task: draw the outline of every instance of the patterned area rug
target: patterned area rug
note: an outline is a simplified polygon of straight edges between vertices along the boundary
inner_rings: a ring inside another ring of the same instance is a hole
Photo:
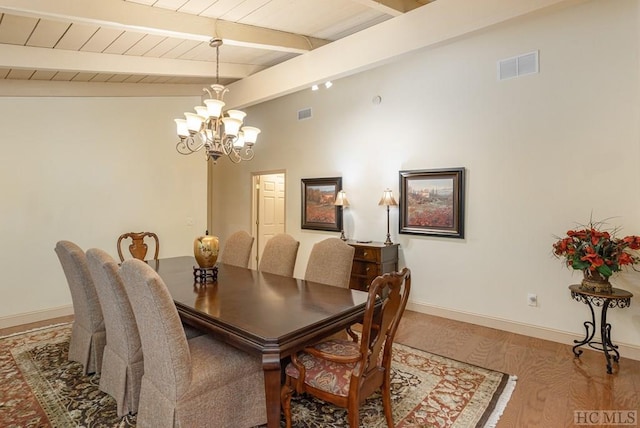
[[[63,324],[0,338],[0,427],[22,427],[135,427],[136,416],[117,417],[115,400],[98,389],[99,375],[83,376],[81,364],[67,361],[67,356],[71,324]],[[462,428],[495,426],[515,386],[515,377],[453,360],[394,343],[394,360],[392,364],[392,400],[394,419],[397,427],[443,427]],[[312,398],[294,396],[292,407],[295,428],[326,428],[346,426],[346,411]],[[360,411],[361,427],[386,427],[379,394],[374,395],[365,402]]]

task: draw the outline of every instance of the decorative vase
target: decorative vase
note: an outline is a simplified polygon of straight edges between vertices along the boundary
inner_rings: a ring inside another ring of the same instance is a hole
[[[581,283],[581,288],[584,290],[599,293],[610,293],[612,290],[612,286],[609,281],[609,278],[602,275],[597,271],[591,271],[587,269],[583,271],[584,277]]]
[[[210,268],[214,267],[218,257],[219,251],[219,241],[218,237],[209,235],[207,230],[205,236],[197,237],[194,242],[194,255],[200,268]]]

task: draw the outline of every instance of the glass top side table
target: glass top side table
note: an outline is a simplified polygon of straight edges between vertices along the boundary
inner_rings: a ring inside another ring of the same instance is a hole
[[[615,288],[609,293],[598,293],[581,289],[579,284],[569,285],[572,298],[577,301],[585,303],[589,308],[591,315],[591,319],[584,322],[586,332],[584,340],[574,340],[573,353],[577,359],[583,351],[578,348],[585,344],[594,349],[603,351],[606,361],[607,373],[612,374],[612,360],[618,364],[620,355],[616,345],[611,342],[611,325],[607,321],[607,312],[608,308],[625,308],[630,306],[631,300],[633,294],[625,290]],[[602,307],[600,321],[600,331],[601,341],[594,340],[595,333],[597,329],[594,307]]]

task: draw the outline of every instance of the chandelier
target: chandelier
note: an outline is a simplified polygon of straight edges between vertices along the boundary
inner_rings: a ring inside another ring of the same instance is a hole
[[[250,126],[243,126],[243,121],[246,114],[239,110],[232,110],[222,111],[225,105],[223,98],[228,89],[223,85],[219,84],[219,47],[223,44],[222,39],[214,38],[208,44],[216,49],[216,83],[207,88],[203,88],[210,98],[204,100],[205,106],[198,106],[194,107],[195,113],[186,111],[184,119],[175,119],[177,127],[177,133],[180,139],[175,148],[180,154],[187,155],[197,152],[204,148],[207,160],[212,159],[214,163],[223,155],[227,155],[232,162],[237,163],[253,159],[254,155],[253,147],[261,130]]]

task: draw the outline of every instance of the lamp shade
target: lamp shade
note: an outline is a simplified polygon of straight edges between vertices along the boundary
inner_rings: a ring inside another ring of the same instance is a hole
[[[195,106],[194,109],[198,115],[204,117],[204,118],[208,118],[209,117],[208,110],[206,106]]]
[[[242,133],[244,134],[244,138],[245,142],[249,145],[254,145],[257,140],[257,138],[258,134],[262,131],[258,128],[249,126],[243,126],[242,129]]]
[[[382,198],[380,200],[378,205],[383,206],[396,206],[398,205],[395,199],[394,198],[392,191],[390,189],[386,189],[383,194]]]
[[[245,144],[245,138],[242,132],[241,131],[238,135],[238,136],[233,143],[234,148],[239,149],[241,149]]]
[[[187,112],[185,114],[187,127],[189,131],[199,132],[202,126],[202,124],[205,120],[205,118],[199,115],[193,113]]]
[[[187,123],[186,119],[174,119],[177,127],[177,135],[182,137],[186,137],[189,136],[189,132],[187,127]]]
[[[241,120],[231,117],[225,117],[221,119],[224,125],[224,133],[230,136],[237,137],[240,127],[242,123]]]
[[[242,111],[238,110],[228,110],[227,113],[229,116],[230,117],[238,120],[241,122],[243,121],[246,115],[246,113]]]
[[[209,117],[217,118],[220,117],[223,108],[225,104],[223,101],[215,99],[206,99],[208,100],[204,100],[204,102],[207,108]]]
[[[340,190],[337,195],[334,205],[337,206],[349,207],[349,202],[346,196],[346,195],[345,191],[341,190]]]

